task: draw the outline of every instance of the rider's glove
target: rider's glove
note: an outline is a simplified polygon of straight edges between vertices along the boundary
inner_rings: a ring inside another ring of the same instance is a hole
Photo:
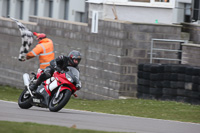
[[[62,74],[66,72],[63,70],[60,71],[61,75]]]
[[[56,66],[54,68],[57,72],[61,73],[61,71],[62,71],[60,67]]]
[[[79,91],[81,88],[81,83],[80,80],[78,84],[76,84],[76,87]]]

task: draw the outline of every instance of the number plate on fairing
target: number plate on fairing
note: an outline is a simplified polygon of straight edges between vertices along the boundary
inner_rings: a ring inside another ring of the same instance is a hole
[[[33,102],[38,103],[40,103],[40,99],[33,98]]]

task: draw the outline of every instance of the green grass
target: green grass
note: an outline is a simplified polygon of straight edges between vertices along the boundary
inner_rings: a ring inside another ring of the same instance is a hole
[[[23,123],[19,122],[12,122],[4,121],[0,121],[0,133],[117,133],[115,132],[110,132],[98,131],[90,130],[86,130],[71,128],[64,127],[51,125],[38,124],[34,123],[24,122]]]
[[[200,105],[192,105],[190,104],[171,101],[165,101],[149,100],[137,99],[115,100],[102,100],[98,101],[92,100],[83,100],[79,99],[71,98],[69,102],[66,106],[65,108],[81,110],[85,110],[95,112],[100,112],[104,113],[117,114],[133,116],[162,119],[169,120],[174,120],[178,121],[189,122],[200,123]],[[0,99],[2,100],[13,101],[17,102],[17,100],[22,90],[5,86],[0,86]]]
[[[178,121],[189,122],[200,123],[200,106],[198,105],[192,105],[184,103],[180,103],[172,101],[163,101],[153,100],[133,99],[119,100],[99,101],[94,101],[82,100],[78,99],[80,100],[71,100],[66,107],[68,108],[75,109],[87,110],[90,111],[107,113],[134,116],[162,119],[169,120],[174,120]]]
[[[0,100],[12,101],[17,102],[18,98],[20,95],[22,91],[22,89],[19,89],[7,86],[0,86]]]

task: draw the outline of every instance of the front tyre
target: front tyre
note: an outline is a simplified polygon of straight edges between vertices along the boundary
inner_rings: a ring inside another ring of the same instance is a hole
[[[20,108],[24,109],[28,109],[32,107],[31,102],[31,96],[28,91],[27,89],[24,89],[20,96],[18,100],[18,104]]]
[[[54,95],[49,104],[49,110],[53,112],[56,112],[60,110],[67,104],[71,97],[72,92],[71,91],[66,89],[66,90],[61,91],[58,97],[56,98],[55,99],[56,95],[56,92]]]

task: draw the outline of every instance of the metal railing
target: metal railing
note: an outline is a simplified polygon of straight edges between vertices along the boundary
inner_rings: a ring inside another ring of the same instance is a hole
[[[186,43],[189,41],[185,40],[178,40],[164,39],[154,39],[154,37],[151,41],[151,45],[150,58],[150,63],[152,63],[154,59],[155,60],[166,60],[175,61],[179,61],[180,65],[182,60],[182,58],[181,60],[182,54],[182,45],[181,45],[182,43]],[[179,44],[180,42],[180,46],[178,50],[166,49],[154,48],[154,43],[155,41],[170,42],[179,42]],[[165,58],[153,57],[153,54],[156,54],[152,52],[154,52],[155,51],[165,51],[172,52],[176,52],[180,53],[178,55],[178,59],[176,58],[177,59],[169,58]]]

